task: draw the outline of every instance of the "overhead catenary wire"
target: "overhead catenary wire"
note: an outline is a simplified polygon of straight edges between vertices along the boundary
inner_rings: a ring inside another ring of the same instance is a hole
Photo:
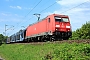
[[[44,9],[39,12],[40,13],[46,10],[55,4],[57,3],[55,1],[54,3]],[[33,17],[33,16],[29,19],[30,21]]]
[[[64,13],[73,9],[78,7],[79,6],[80,6],[88,2],[89,1],[90,1],[90,0],[89,0],[87,1],[82,3],[69,9],[65,11],[64,11],[60,13]],[[58,2],[54,2],[54,3],[44,9],[39,12],[40,13],[46,10],[56,4]],[[29,12],[25,17],[29,14],[30,14],[30,12],[32,12],[35,8],[42,0],[40,0],[38,4]],[[33,17],[33,16],[29,19],[30,21]]]
[[[50,5],[44,9],[39,12],[40,13],[46,10],[55,4],[57,3],[55,1],[54,3]],[[33,16],[29,19],[30,21],[33,17]],[[26,23],[28,21],[27,19]]]
[[[23,19],[29,15],[38,5],[43,1],[41,0],[29,11],[26,15],[25,15]],[[23,21],[22,20],[20,24],[20,22],[18,23],[17,24],[15,28],[14,27],[14,31],[16,27],[20,25]]]
[[[40,13],[46,10],[57,3],[58,2],[54,2],[54,3],[50,5],[41,11],[38,13]],[[28,13],[25,17],[33,10],[34,10],[34,8],[38,5],[39,5],[42,0],[40,0],[36,6],[30,11]],[[33,17],[33,16],[29,19],[30,21]],[[26,23],[28,21],[27,19]]]
[[[60,13],[64,13],[77,7],[86,3],[88,3],[86,2],[90,1],[90,0],[84,2],[80,4],[69,9],[65,11],[64,11]],[[40,11],[40,13],[51,7],[58,2],[55,2],[46,8]],[[57,0],[59,1],[61,0]]]
[[[40,0],[29,12],[25,15],[23,19],[29,15],[36,7],[40,4],[42,0]],[[18,25],[20,24],[19,22]]]
[[[47,7],[41,11],[40,12],[40,13],[44,11],[49,8],[55,4],[57,3],[55,1],[54,3]]]
[[[65,11],[64,11],[60,13],[64,13],[75,8],[88,2],[89,1],[90,1],[90,0],[89,0],[87,1],[82,3],[69,9]],[[41,13],[51,7],[57,3],[58,2],[54,2],[54,3],[50,5],[44,9],[39,12],[40,13]],[[30,21],[33,17],[33,16],[29,19]],[[57,0],[59,1],[61,0]]]
[[[32,11],[29,11],[25,17],[29,14],[40,4],[42,0],[41,0],[34,6],[34,8],[30,10]]]
[[[88,2],[89,1],[90,1],[90,0],[87,1],[86,1],[82,3],[71,8],[65,11],[64,11],[60,13],[64,13],[73,9],[78,7],[79,6],[80,6]]]

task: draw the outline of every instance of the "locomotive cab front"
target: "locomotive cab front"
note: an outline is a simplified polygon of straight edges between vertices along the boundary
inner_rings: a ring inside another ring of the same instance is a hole
[[[70,23],[69,18],[68,16],[63,15],[61,16],[54,16],[55,22],[55,30],[54,34],[58,37],[59,37],[63,39],[69,39],[67,38],[71,37],[72,34],[71,27]]]

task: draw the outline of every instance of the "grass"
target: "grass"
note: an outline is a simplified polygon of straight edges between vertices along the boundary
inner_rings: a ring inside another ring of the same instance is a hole
[[[1,56],[6,60],[90,60],[90,44],[84,44],[80,43],[80,44],[75,43],[71,44],[67,43],[60,43],[62,44],[56,43],[52,43],[46,42],[46,43],[42,45],[38,45],[24,44],[4,44],[0,46],[0,56]]]

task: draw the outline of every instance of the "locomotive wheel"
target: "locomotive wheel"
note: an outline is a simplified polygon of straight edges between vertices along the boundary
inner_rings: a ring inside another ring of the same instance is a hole
[[[55,37],[54,36],[50,36],[52,37],[49,37],[50,42],[51,41],[55,41]]]
[[[27,40],[28,44],[30,41],[29,37]]]
[[[42,43],[44,38],[42,36],[40,39]]]
[[[34,41],[32,37],[30,38],[30,42],[33,42]]]
[[[42,36],[41,38],[41,42],[46,42],[48,40],[44,37],[46,36]]]

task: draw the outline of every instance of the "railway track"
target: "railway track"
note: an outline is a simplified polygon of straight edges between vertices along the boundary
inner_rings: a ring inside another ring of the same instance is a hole
[[[69,44],[75,43],[79,43],[90,44],[90,39],[86,39],[88,40],[67,40],[57,41],[49,42],[51,41],[43,42],[31,42],[27,43],[21,42],[23,43],[19,42],[21,43],[11,43],[14,44],[29,44],[40,45],[38,44],[42,45],[48,42],[51,43],[71,43]]]

